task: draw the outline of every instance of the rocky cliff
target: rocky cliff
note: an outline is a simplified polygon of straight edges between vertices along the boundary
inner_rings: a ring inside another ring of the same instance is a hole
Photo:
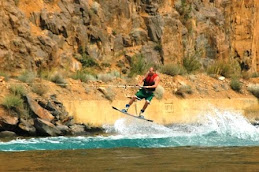
[[[259,47],[258,43],[259,33],[259,1],[255,0],[40,0],[36,1],[26,0],[11,0],[7,1],[1,0],[0,5],[0,70],[18,72],[22,69],[36,70],[40,68],[59,67],[68,68],[75,71],[81,68],[81,63],[75,58],[84,54],[100,62],[114,63],[121,61],[125,63],[135,54],[141,53],[147,61],[152,61],[156,63],[181,63],[182,58],[191,56],[197,58],[205,66],[216,60],[234,58],[238,60],[242,70],[255,72],[259,70]]]

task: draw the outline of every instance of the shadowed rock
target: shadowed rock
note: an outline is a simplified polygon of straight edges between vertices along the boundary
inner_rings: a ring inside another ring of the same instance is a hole
[[[86,132],[85,128],[86,130],[85,125],[81,124],[75,124],[71,126],[70,126],[72,133],[72,135],[84,135],[89,133],[87,132]]]
[[[17,134],[11,131],[3,131],[1,132],[0,133],[0,138],[9,137],[15,137],[16,135]]]
[[[55,136],[62,135],[62,133],[56,126],[49,122],[45,120],[39,119],[41,118],[38,118],[34,119],[34,125],[37,130],[37,133],[39,133],[39,135],[46,136]]]
[[[59,125],[55,126],[57,127],[57,129],[61,131],[62,135],[71,135],[71,130],[68,126],[64,125],[57,124]]]
[[[36,130],[34,126],[34,122],[33,119],[30,119],[26,120],[21,118],[20,121],[19,125],[18,126],[22,133],[24,133],[30,135],[36,135]]]

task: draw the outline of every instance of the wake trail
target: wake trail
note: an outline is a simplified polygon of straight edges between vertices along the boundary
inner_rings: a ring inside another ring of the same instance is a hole
[[[220,137],[231,137],[241,139],[246,139],[254,141],[259,141],[259,128],[251,124],[243,115],[239,113],[234,111],[224,110],[220,110],[216,108],[211,107],[210,111],[204,113],[199,115],[196,123],[192,123],[174,124],[168,126],[164,126],[159,124],[147,122],[139,120],[128,118],[124,118],[118,119],[112,127],[110,125],[110,129],[106,128],[108,133],[112,131],[113,133],[127,137],[136,135],[146,137],[201,137],[208,137],[208,135],[212,135]]]

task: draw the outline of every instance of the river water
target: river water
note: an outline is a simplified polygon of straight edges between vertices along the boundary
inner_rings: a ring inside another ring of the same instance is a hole
[[[17,138],[13,140],[4,141],[0,141],[0,171],[133,171],[233,171],[259,171],[259,127],[251,125],[242,115],[235,112],[212,109],[213,113],[209,113],[200,117],[200,120],[193,124],[176,124],[165,126],[137,119],[127,118],[122,118],[116,121],[114,125],[110,126],[104,126],[106,133],[96,136],[60,137],[30,138]]]

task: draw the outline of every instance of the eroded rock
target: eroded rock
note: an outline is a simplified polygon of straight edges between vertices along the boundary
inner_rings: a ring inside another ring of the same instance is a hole
[[[31,96],[27,95],[27,97],[26,95],[28,103],[30,107],[30,108],[34,113],[36,115],[40,118],[47,121],[52,121],[54,118],[53,114],[52,116],[50,112],[45,109],[42,108]]]
[[[34,125],[37,130],[37,133],[39,133],[39,135],[48,136],[55,136],[62,135],[62,132],[53,124],[48,121],[38,118],[34,119]]]

